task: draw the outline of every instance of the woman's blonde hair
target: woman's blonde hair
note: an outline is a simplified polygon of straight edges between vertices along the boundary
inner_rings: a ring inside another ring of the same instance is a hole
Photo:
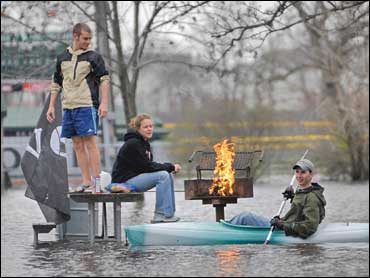
[[[148,114],[142,113],[144,114],[140,114],[130,120],[129,127],[133,129],[138,130],[140,128],[141,124],[142,121],[146,119],[152,119],[150,115]]]

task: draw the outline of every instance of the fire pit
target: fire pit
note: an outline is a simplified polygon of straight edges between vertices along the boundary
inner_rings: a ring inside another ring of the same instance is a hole
[[[220,162],[220,155],[218,155],[215,144],[215,152],[209,152],[197,151],[193,153],[189,160],[190,164],[196,157],[198,162],[196,167],[197,175],[197,180],[184,180],[185,194],[185,200],[202,200],[202,204],[212,204],[216,211],[216,221],[220,221],[220,219],[225,219],[224,212],[224,207],[229,203],[237,203],[237,198],[248,198],[253,197],[253,185],[254,161],[258,153],[259,161],[262,161],[263,153],[261,150],[246,152],[236,152],[229,157],[232,161]],[[202,179],[202,171],[213,171],[215,175],[213,179]],[[225,174],[225,168],[232,168],[232,175],[229,181],[226,177],[228,173]],[[226,182],[230,182],[229,187],[226,191],[221,185]],[[216,171],[221,168],[221,173]],[[235,173],[237,176],[235,179]]]

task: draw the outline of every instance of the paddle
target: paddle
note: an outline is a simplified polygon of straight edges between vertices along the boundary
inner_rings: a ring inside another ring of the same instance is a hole
[[[264,243],[266,245],[270,242],[272,234],[276,226],[272,225],[269,232],[267,237]],[[281,217],[280,216],[288,199],[284,197],[284,199],[276,215],[277,216]],[[293,189],[293,185],[295,180],[295,174],[294,174],[291,180],[289,187],[292,187]],[[304,159],[307,154],[309,150],[307,149],[303,155],[301,159]]]

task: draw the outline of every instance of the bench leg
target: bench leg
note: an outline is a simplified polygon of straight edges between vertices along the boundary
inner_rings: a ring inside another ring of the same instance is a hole
[[[113,207],[114,213],[114,234],[117,241],[121,241],[121,202],[117,201],[119,202],[114,202],[114,209]]]
[[[34,242],[33,243],[35,247],[38,245],[38,233],[35,229],[34,232]]]
[[[103,217],[102,220],[103,218],[103,229],[104,239],[107,240],[108,238],[107,220],[106,208],[106,204],[104,201],[103,205],[103,209],[102,213]]]
[[[95,202],[89,202],[88,205],[88,212],[89,216],[88,225],[88,235],[90,242],[90,243],[94,243],[95,237],[95,209],[94,211],[95,206]]]

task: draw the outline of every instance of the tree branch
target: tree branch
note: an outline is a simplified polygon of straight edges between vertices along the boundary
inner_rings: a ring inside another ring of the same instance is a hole
[[[4,17],[9,19],[29,29],[33,32],[43,35],[46,38],[52,41],[60,43],[66,46],[68,46],[68,44],[63,41],[53,38],[49,36],[44,32],[43,31],[39,31],[35,28],[37,27],[32,27],[25,23],[13,17],[8,15],[9,14],[2,13],[2,18],[4,15]]]
[[[225,36],[230,33],[237,30],[241,30],[239,36],[232,38],[227,48],[222,52],[220,57],[216,61],[213,66],[215,66],[220,60],[224,58],[227,53],[234,47],[234,43],[243,39],[244,35],[247,30],[255,29],[261,27],[266,27],[266,30],[260,33],[265,33],[261,40],[262,42],[271,34],[276,32],[285,30],[304,22],[307,22],[320,16],[326,15],[330,13],[338,12],[360,6],[369,2],[367,1],[345,2],[350,3],[349,5],[343,4],[340,6],[335,6],[331,9],[328,9],[324,11],[313,14],[309,14],[302,18],[291,23],[275,29],[272,28],[273,23],[279,15],[282,15],[291,5],[285,7],[286,1],[284,1],[277,9],[274,13],[270,20],[260,23],[252,25],[234,27],[233,29],[224,31],[224,32],[217,35],[213,35],[213,37],[218,38]],[[293,2],[291,4],[293,5],[297,2]],[[260,42],[260,47],[262,44]]]
[[[210,70],[210,66],[208,65],[206,65],[194,64],[182,61],[178,61],[161,59],[151,59],[153,60],[149,60],[140,64],[139,64],[137,68],[140,69],[151,64],[160,63],[165,64],[163,63],[172,64],[179,64],[188,66],[190,69],[194,68],[198,68],[206,70],[207,72]]]
[[[110,35],[108,31],[109,30],[107,30],[97,22],[96,21],[94,17],[86,12],[76,1],[69,1],[74,5],[88,18],[95,23],[96,23],[97,26],[107,34],[108,39],[114,42],[114,40]]]
[[[158,24],[152,28],[150,29],[153,30],[158,29],[158,28],[167,24],[171,22],[172,22],[178,18],[179,18],[187,14],[193,10],[198,8],[206,4],[211,1],[201,1],[203,2],[199,3],[196,5],[195,6],[189,5],[191,7],[176,15],[169,19],[162,22]],[[165,7],[161,7],[161,9],[163,8]],[[171,2],[170,0],[169,2]]]

